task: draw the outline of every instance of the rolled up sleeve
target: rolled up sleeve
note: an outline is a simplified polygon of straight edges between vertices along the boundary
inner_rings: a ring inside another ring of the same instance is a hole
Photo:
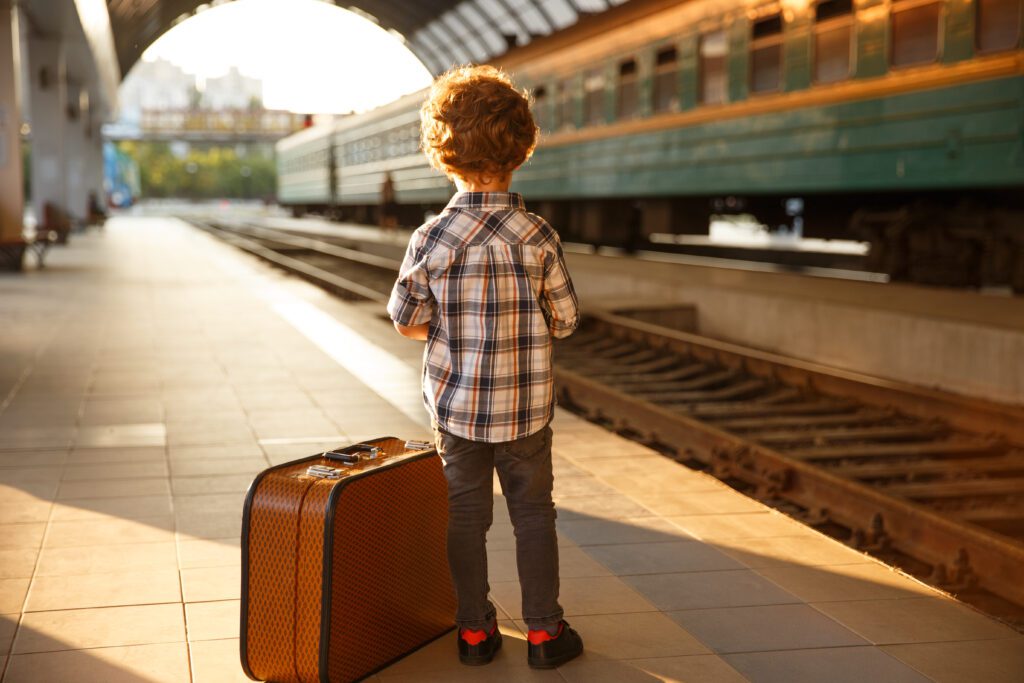
[[[429,286],[429,272],[427,268],[427,254],[422,244],[422,236],[417,231],[411,239],[390,296],[387,306],[388,314],[394,322],[406,326],[414,326],[429,322],[432,318],[435,307],[435,301]]]
[[[577,296],[565,263],[561,245],[557,242],[555,252],[549,252],[545,261],[544,283],[541,299],[541,305],[544,310],[551,335],[558,339],[568,337],[578,327],[580,320]]]

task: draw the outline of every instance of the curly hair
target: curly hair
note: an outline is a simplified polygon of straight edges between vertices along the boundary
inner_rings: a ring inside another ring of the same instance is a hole
[[[450,177],[503,177],[517,168],[529,158],[537,143],[538,129],[531,112],[527,95],[516,90],[507,74],[492,66],[472,65],[452,68],[434,81],[427,99],[421,109],[421,148],[432,166]]]

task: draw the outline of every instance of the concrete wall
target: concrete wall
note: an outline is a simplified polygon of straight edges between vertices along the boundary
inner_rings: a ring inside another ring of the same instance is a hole
[[[567,254],[567,261],[583,305],[601,307],[660,302],[683,302],[697,305],[698,330],[702,334],[840,368],[1007,403],[1024,404],[1024,297],[1004,297],[918,286],[844,281],[781,273],[756,272],[664,263],[654,263],[585,254]]]

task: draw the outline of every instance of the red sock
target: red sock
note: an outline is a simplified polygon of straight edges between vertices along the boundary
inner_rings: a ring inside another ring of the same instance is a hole
[[[460,637],[470,645],[477,645],[483,642],[489,635],[493,635],[496,629],[496,623],[491,629],[489,634],[483,630],[461,629]]]
[[[531,644],[538,645],[544,642],[555,639],[561,635],[563,626],[561,622],[558,625],[557,632],[553,635],[546,629],[530,629],[528,633],[528,640]]]

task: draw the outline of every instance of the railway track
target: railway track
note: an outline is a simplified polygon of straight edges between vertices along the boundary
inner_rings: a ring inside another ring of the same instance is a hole
[[[1024,630],[1024,426],[1022,410],[807,363],[607,313],[592,313],[577,333],[556,345],[555,383],[562,405],[621,433],[648,444],[685,465],[701,468],[744,492],[1017,626]],[[204,222],[198,226],[245,250],[348,298],[385,302],[400,262],[325,240],[273,228]]]
[[[234,246],[266,260],[287,271],[311,281],[345,299],[352,300],[367,300],[385,304],[396,274],[401,261],[359,250],[333,240],[316,238],[286,230],[256,226],[241,222],[228,222],[190,218],[185,220]]]
[[[1019,627],[1024,627],[1024,448],[1024,411],[798,361],[614,315],[591,314],[583,328],[556,348],[556,386],[562,405],[653,446],[687,465],[700,467],[737,488]]]

